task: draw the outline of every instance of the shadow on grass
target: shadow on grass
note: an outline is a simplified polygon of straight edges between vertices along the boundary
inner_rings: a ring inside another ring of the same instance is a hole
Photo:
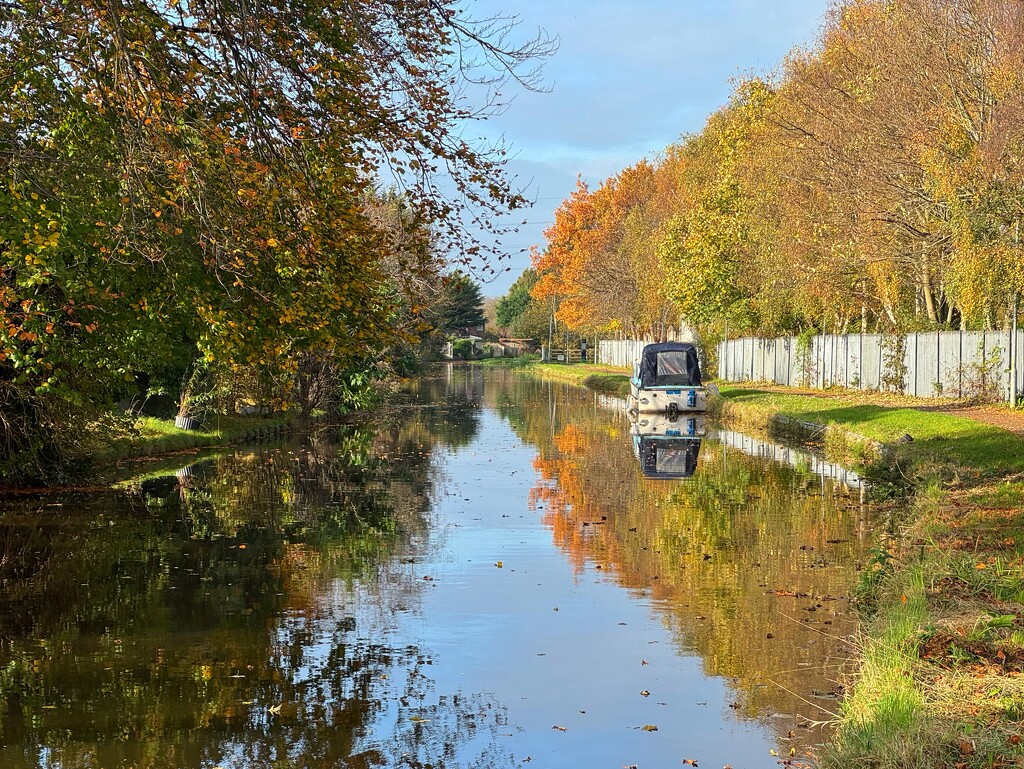
[[[859,404],[843,405],[810,396],[781,394],[750,388],[730,388],[722,392],[726,399],[770,410],[779,415],[806,422],[839,427],[888,445],[894,444],[906,434],[913,439],[897,446],[900,464],[935,463],[990,477],[1024,471],[1024,439],[1004,429],[955,415],[903,407]]]

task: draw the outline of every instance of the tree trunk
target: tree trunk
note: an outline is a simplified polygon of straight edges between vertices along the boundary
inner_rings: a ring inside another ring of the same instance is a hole
[[[938,318],[929,269],[929,265],[927,257],[922,252],[921,267],[921,286],[927,314],[930,321],[934,324],[938,324]]]

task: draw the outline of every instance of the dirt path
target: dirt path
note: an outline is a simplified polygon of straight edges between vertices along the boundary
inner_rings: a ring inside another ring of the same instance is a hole
[[[1010,409],[1006,407],[963,404],[965,405],[951,405],[924,407],[917,407],[923,410],[940,412],[971,419],[980,422],[996,426],[1024,437],[1024,411]]]

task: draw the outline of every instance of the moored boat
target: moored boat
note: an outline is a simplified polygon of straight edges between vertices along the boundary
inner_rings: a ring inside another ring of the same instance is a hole
[[[708,407],[709,389],[702,384],[697,350],[693,344],[678,342],[647,344],[635,365],[630,384],[629,409],[641,412],[665,412],[669,414],[687,412],[705,412]]]

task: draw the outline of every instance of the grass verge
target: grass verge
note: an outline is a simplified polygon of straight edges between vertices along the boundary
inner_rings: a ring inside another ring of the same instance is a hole
[[[96,463],[102,465],[132,458],[158,456],[181,451],[233,444],[258,441],[286,434],[289,430],[289,420],[281,417],[240,417],[221,417],[205,429],[184,431],[175,427],[173,421],[146,417],[139,418],[132,428],[106,435],[94,454]]]
[[[545,363],[535,361],[527,367],[530,374],[546,379],[584,386],[602,393],[625,398],[629,391],[629,375],[626,369],[596,364],[583,363],[573,364]]]

